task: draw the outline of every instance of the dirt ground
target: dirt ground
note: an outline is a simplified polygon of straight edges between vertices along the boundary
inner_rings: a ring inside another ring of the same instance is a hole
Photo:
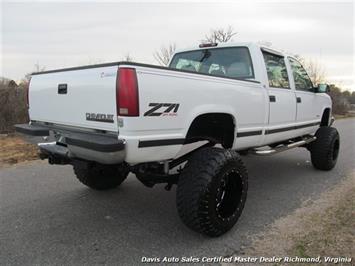
[[[20,137],[15,135],[4,135],[0,137],[0,167],[12,165],[20,162],[24,162],[39,159],[38,154],[38,150],[36,146],[28,143]]]
[[[351,263],[343,264],[339,263],[339,265],[355,265],[354,258],[355,250],[355,173],[330,191],[324,192],[318,200],[304,202],[302,206],[291,214],[278,220],[264,233],[254,238],[253,243],[250,248],[246,249],[243,253],[248,256],[260,256],[271,257],[275,256],[286,257],[284,256],[293,257],[297,256],[304,258],[316,257],[320,256],[322,260],[321,265],[334,265],[334,263],[325,263],[325,257],[353,257]],[[275,265],[287,265],[284,262],[272,264]],[[311,265],[299,263],[292,265]]]

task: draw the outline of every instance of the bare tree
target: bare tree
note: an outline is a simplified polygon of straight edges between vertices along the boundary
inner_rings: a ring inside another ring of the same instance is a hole
[[[35,65],[34,63],[34,68],[32,72],[25,74],[25,77],[20,81],[20,85],[24,85],[28,84],[29,80],[30,80],[31,76],[32,73],[41,72],[45,71],[46,68],[45,67],[40,65],[38,61]]]
[[[133,57],[129,54],[131,53],[128,53],[124,55],[122,59],[124,61],[128,62],[132,62],[134,60]]]
[[[175,52],[176,48],[176,44],[175,43],[171,43],[167,46],[162,46],[160,49],[160,50],[154,52],[153,55],[155,59],[160,65],[167,66],[171,58]]]
[[[298,55],[296,55],[297,60],[301,63],[306,70],[306,71],[315,87],[316,86],[321,83],[325,83],[326,81],[326,73],[324,68],[319,61],[318,61],[314,59],[307,59]]]
[[[204,43],[223,43],[227,42],[232,41],[232,37],[236,35],[237,33],[231,25],[227,26],[229,27],[223,28],[211,29],[209,34],[206,34],[204,39],[200,41],[202,41]]]
[[[204,39],[200,41],[203,43],[218,43],[227,42],[231,41],[233,36],[237,34],[238,33],[234,31],[233,27],[229,25],[229,26],[225,28],[211,29],[209,34],[206,34]],[[176,45],[175,43],[171,43],[167,46],[163,46],[157,51],[153,53],[153,55],[156,60],[160,65],[167,66],[176,49]]]
[[[315,86],[318,84],[323,83],[325,83],[326,79],[326,73],[324,67],[318,62],[320,61],[312,60],[306,60],[305,64],[304,64],[308,74],[310,77],[312,81]]]
[[[340,114],[342,115],[347,113],[350,108],[350,102],[351,96],[350,92],[346,91],[342,91],[340,87],[333,84],[334,85],[330,85],[330,92],[328,93],[332,99],[332,112],[335,114]],[[307,59],[298,55],[294,56],[296,57],[306,70],[314,86],[316,86],[319,84],[327,82],[326,77],[326,73],[324,68],[322,64],[318,60],[312,59]]]
[[[34,72],[41,72],[45,71],[45,67],[40,65],[38,61],[34,66]]]

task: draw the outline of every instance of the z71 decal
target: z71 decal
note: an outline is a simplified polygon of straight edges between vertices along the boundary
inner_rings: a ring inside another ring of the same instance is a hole
[[[143,114],[145,115],[143,116],[177,116],[177,112],[179,108],[179,104],[175,103],[149,103],[149,107],[153,107]]]

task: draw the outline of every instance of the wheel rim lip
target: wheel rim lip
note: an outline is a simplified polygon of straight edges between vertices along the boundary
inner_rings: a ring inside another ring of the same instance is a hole
[[[234,167],[223,174],[221,178],[221,185],[217,188],[216,203],[216,212],[219,218],[223,221],[228,221],[235,216],[237,212],[240,208],[240,205],[242,201],[244,190],[242,177],[238,171]],[[225,209],[227,204],[232,202],[228,202],[228,197],[232,197],[235,193],[232,203],[231,209]],[[228,185],[231,186],[235,186],[232,191],[226,191]],[[222,187],[225,190],[220,191]],[[235,184],[230,184],[231,181]],[[227,177],[227,183],[225,181]]]

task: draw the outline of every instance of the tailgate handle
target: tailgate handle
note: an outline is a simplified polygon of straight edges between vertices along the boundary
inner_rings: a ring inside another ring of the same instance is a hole
[[[67,94],[67,84],[58,84],[58,94]]]

